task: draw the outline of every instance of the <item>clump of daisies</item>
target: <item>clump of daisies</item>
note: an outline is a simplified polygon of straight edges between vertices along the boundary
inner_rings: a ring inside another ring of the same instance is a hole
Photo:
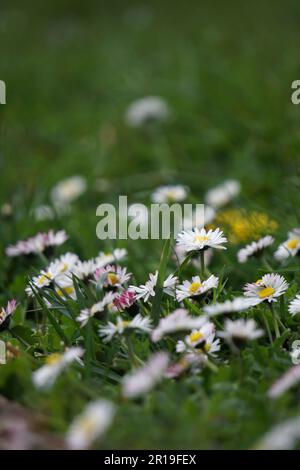
[[[47,233],[38,233],[36,236],[28,238],[27,240],[18,241],[15,245],[11,245],[7,247],[5,251],[7,256],[11,257],[15,257],[23,255],[27,256],[42,253],[48,249],[57,246],[61,245],[68,239],[66,232],[63,230],[56,232],[51,230]]]

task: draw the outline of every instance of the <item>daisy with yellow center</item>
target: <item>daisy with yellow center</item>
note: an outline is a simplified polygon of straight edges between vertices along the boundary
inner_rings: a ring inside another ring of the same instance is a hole
[[[223,232],[218,228],[214,230],[211,229],[207,231],[204,228],[200,229],[196,227],[192,230],[185,230],[178,234],[177,239],[177,245],[183,247],[186,252],[199,251],[204,250],[210,247],[220,249],[227,249],[222,245],[228,241],[223,235]]]
[[[265,301],[270,302],[276,302],[278,297],[284,294],[288,288],[288,284],[285,279],[281,276],[274,273],[263,275],[263,277],[259,280],[254,283],[248,283],[244,288],[244,295],[252,299],[253,301],[253,305],[255,305]]]
[[[117,322],[115,323],[109,321],[108,324],[99,328],[99,333],[100,337],[102,337],[104,342],[110,342],[115,335],[122,335],[126,330],[130,330],[142,333],[150,333],[152,329],[151,325],[151,321],[148,316],[142,317],[139,313],[131,320],[125,320],[119,316],[117,318]]]
[[[87,405],[87,406],[81,415],[76,418],[69,429],[66,440],[70,449],[87,449],[98,438],[104,434],[111,423],[115,412],[115,408],[112,403],[106,400],[97,400]]]
[[[187,336],[186,336],[184,341],[178,341],[176,346],[176,350],[178,353],[185,352],[191,353],[195,353],[196,348],[198,352],[202,354],[210,352],[212,355],[220,349],[219,340],[215,341],[215,327],[213,323],[207,321],[200,329],[195,329]]]
[[[288,239],[280,245],[279,246],[274,254],[275,259],[279,261],[283,261],[289,257],[293,257],[297,255],[300,249],[300,229],[298,228],[294,228],[288,235]]]
[[[34,372],[32,378],[34,385],[38,388],[49,388],[53,385],[57,378],[63,371],[67,367],[74,361],[78,361],[84,352],[81,348],[77,347],[73,347],[62,353],[54,353],[50,355],[46,358],[45,364]]]
[[[183,282],[183,284],[177,286],[176,291],[176,297],[179,302],[183,301],[186,298],[195,297],[201,295],[205,293],[211,289],[217,288],[219,280],[217,276],[211,275],[208,279],[201,281],[200,276],[194,276],[191,282],[187,280]]]

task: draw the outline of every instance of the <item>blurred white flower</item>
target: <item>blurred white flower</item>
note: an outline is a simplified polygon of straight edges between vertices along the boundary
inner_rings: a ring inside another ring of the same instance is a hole
[[[213,208],[204,204],[202,208],[198,208],[193,211],[189,214],[185,215],[183,221],[182,226],[182,230],[191,230],[196,227],[200,229],[211,223],[215,219],[216,212]]]
[[[225,319],[224,331],[219,331],[218,336],[223,338],[229,342],[229,343],[233,342],[234,343],[242,341],[254,340],[260,337],[264,334],[263,330],[257,328],[256,322],[252,319],[246,320],[240,319],[233,321],[229,319]]]
[[[222,245],[227,242],[227,238],[223,236],[223,232],[218,228],[214,230],[211,229],[207,231],[203,228],[201,229],[195,228],[192,230],[182,231],[177,237],[177,245],[183,247],[186,252],[197,251],[203,250],[208,248],[227,249]]]
[[[133,398],[145,394],[151,390],[164,376],[166,370],[169,364],[169,355],[165,352],[159,352],[152,355],[144,366],[140,368],[125,376],[122,383],[123,387],[122,392],[124,396],[128,398]]]
[[[240,193],[241,187],[239,180],[230,179],[225,181],[221,184],[211,189],[206,193],[205,198],[206,203],[215,208],[219,208],[227,204]]]
[[[225,313],[230,313],[242,311],[247,310],[254,305],[256,302],[249,298],[241,297],[237,297],[232,300],[227,300],[223,303],[217,303],[205,306],[204,305],[203,311],[210,316],[213,316]]]
[[[161,97],[157,96],[148,96],[137,100],[131,103],[126,112],[125,119],[126,123],[130,126],[135,127],[139,127],[151,121],[163,121],[167,120],[170,114],[170,110],[168,105]]]
[[[290,303],[288,309],[288,310],[291,315],[295,315],[299,313],[300,313],[300,295],[298,294]]]
[[[218,287],[219,278],[213,275],[211,275],[208,279],[201,281],[200,277],[196,276],[192,277],[192,282],[185,280],[182,284],[177,286],[176,291],[176,299],[180,302],[186,298],[195,297],[203,294],[209,290]]]
[[[274,254],[275,259],[282,261],[290,257],[291,256],[292,257],[296,256],[299,251],[300,247],[300,228],[296,228],[289,232],[287,240],[281,244],[279,246]]]
[[[139,313],[131,320],[125,320],[118,316],[117,318],[117,322],[115,323],[109,321],[108,324],[99,328],[99,334],[103,339],[105,343],[109,342],[116,334],[121,335],[126,331],[130,331],[130,330],[139,332],[150,333],[152,329],[151,323],[151,319],[147,316],[143,318]]]
[[[258,443],[254,448],[261,450],[292,450],[296,445],[300,438],[300,416],[295,417],[277,425],[270,430]]]
[[[127,250],[125,249],[116,249],[112,251],[114,252],[108,253],[100,252],[96,258],[95,260],[96,268],[100,268],[106,266],[107,264],[116,263],[117,261],[121,261],[123,259],[127,256]]]
[[[245,285],[244,290],[244,295],[249,298],[253,299],[254,305],[265,301],[272,302],[276,302],[278,297],[285,293],[289,286],[284,277],[279,275],[275,273],[265,275],[255,283],[249,283]]]
[[[68,237],[64,229],[57,232],[51,230],[47,233],[39,233],[33,237],[31,237],[26,240],[18,241],[15,245],[11,245],[6,248],[5,252],[7,256],[12,257],[23,255],[27,255],[36,254],[40,253],[44,251],[48,248],[54,246],[58,246],[64,243],[68,238]]]
[[[170,204],[176,202],[180,202],[186,199],[188,191],[186,187],[181,185],[167,185],[165,186],[161,186],[156,189],[152,194],[151,196],[152,202],[157,203],[168,203]]]
[[[69,448],[76,450],[89,448],[95,440],[103,436],[112,422],[115,412],[115,406],[110,402],[106,400],[98,400],[88,404],[84,410],[83,413],[78,416],[71,425],[66,436],[66,441]]]
[[[82,348],[76,347],[72,347],[62,354],[56,353],[49,355],[46,359],[46,363],[40,368],[33,373],[32,378],[34,385],[38,388],[49,388],[53,385],[57,378],[66,367],[75,361],[79,361],[84,352]]]
[[[156,342],[162,339],[166,335],[173,334],[179,332],[189,331],[195,328],[197,329],[202,327],[206,323],[207,319],[207,316],[193,317],[190,316],[187,310],[183,309],[176,309],[174,312],[163,318],[159,322],[158,326],[153,330],[152,335],[152,341]]]
[[[288,390],[294,386],[300,383],[300,365],[296,365],[292,367],[281,376],[271,387],[268,392],[269,397],[274,399],[279,397]]]
[[[82,176],[76,175],[60,181],[52,188],[50,195],[52,202],[54,206],[60,208],[65,206],[67,207],[80,196],[86,191],[87,186],[86,179]]]
[[[270,246],[274,243],[274,238],[268,235],[256,241],[254,241],[238,251],[237,256],[239,262],[241,263],[245,263],[250,257],[260,255],[265,249],[266,248]]]

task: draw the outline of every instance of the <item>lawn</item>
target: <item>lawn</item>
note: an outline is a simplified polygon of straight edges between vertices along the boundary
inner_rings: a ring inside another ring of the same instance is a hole
[[[7,364],[0,366],[0,413],[5,431],[0,436],[0,447],[64,448],[73,422],[89,404],[102,399],[105,413],[111,412],[110,425],[87,445],[100,449],[250,449],[266,445],[262,439],[274,426],[296,419],[296,438],[300,438],[300,387],[296,384],[273,399],[268,391],[279,378],[293,367],[291,355],[293,341],[300,340],[300,315],[289,313],[288,306],[300,290],[300,272],[297,248],[281,262],[273,254],[284,240],[300,240],[299,233],[290,237],[287,233],[300,225],[299,203],[300,107],[291,103],[291,83],[299,77],[300,4],[296,0],[259,2],[159,1],[87,1],[48,0],[0,1],[0,79],[6,81],[6,105],[0,105],[1,236],[0,281],[0,305],[4,307],[10,299],[17,299],[17,307],[0,332],[0,339],[8,344]],[[180,268],[174,254],[175,240],[99,240],[96,235],[98,204],[118,204],[118,195],[127,195],[129,203],[149,203],[156,188],[167,185],[181,185],[188,188],[186,202],[204,204],[207,191],[228,180],[239,181],[241,192],[217,210],[208,228],[220,228],[228,239],[225,250],[215,249],[212,260],[205,268],[188,260]],[[207,358],[201,366],[186,365],[184,355],[176,352],[176,341],[185,339],[187,331],[166,335],[155,343],[149,331],[117,332],[108,343],[98,333],[109,321],[116,323],[119,314],[128,323],[138,311],[152,326],[182,306],[195,321],[205,317],[205,306],[242,296],[244,284],[257,281],[270,272],[284,277],[289,286],[276,302],[266,300],[250,308],[210,319],[217,332],[226,330],[226,320],[253,319],[264,335],[239,347],[220,336],[220,350],[212,357],[198,348],[196,353]],[[106,306],[82,326],[78,320],[80,313],[117,289],[111,289],[112,277],[77,276],[72,270],[73,294],[45,279],[45,286],[37,287],[32,279],[64,253],[73,252],[83,261],[117,249],[127,249],[127,256],[118,263],[133,276],[123,286],[145,284],[150,274],[160,270],[154,296],[134,302],[135,313],[125,307],[120,314]],[[162,375],[149,392],[130,397],[124,391],[124,377],[149,363],[150,356],[167,351],[169,364],[184,367],[176,377]],[[218,277],[218,287],[181,303],[162,291],[162,280],[173,274],[179,277],[177,284],[200,274],[202,282],[210,273]],[[131,103],[146,96],[160,96],[168,106],[169,116],[161,121],[131,127],[125,117]],[[48,230],[66,230],[67,242],[32,256],[7,256],[6,247]],[[79,347],[81,358],[63,369],[51,387],[36,386],[34,372],[56,361],[57,355]],[[65,208],[55,205],[53,189],[58,183],[77,174],[87,188]],[[243,246],[270,234],[275,242],[261,253],[241,264],[236,255]],[[7,440],[5,427],[14,415],[33,436],[28,440],[16,426]],[[291,440],[285,447],[298,446]],[[31,284],[31,295],[24,291]]]

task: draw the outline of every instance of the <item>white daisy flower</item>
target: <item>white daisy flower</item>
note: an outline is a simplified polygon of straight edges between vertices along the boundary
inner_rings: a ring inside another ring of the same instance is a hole
[[[119,287],[125,284],[129,281],[131,277],[131,273],[127,273],[127,267],[123,268],[117,265],[108,265],[102,268],[97,268],[95,272],[95,278],[96,282],[105,287]]]
[[[220,348],[220,343],[219,339],[215,340],[215,327],[213,323],[207,322],[199,329],[193,329],[191,333],[187,336],[186,336],[184,341],[178,341],[176,345],[176,351],[179,353],[192,351],[196,348],[200,348],[203,353],[208,353],[213,356]]]
[[[97,269],[96,264],[94,259],[90,259],[88,260],[82,261],[78,261],[75,266],[73,272],[76,277],[82,280],[84,280],[93,276],[96,270]]]
[[[132,127],[138,127],[142,126],[150,121],[163,121],[167,120],[170,114],[170,110],[168,105],[161,97],[157,96],[147,96],[133,102],[128,108],[125,116],[125,120],[128,125]]]
[[[297,255],[300,248],[300,229],[298,228],[294,228],[288,235],[288,239],[280,245],[279,246],[274,254],[275,259],[282,261],[290,257],[290,256],[293,257]]]
[[[12,314],[16,309],[17,307],[17,301],[14,299],[10,300],[12,301],[8,301],[6,308],[2,307],[0,310],[0,327],[4,327],[6,323],[6,321]]]
[[[34,385],[38,388],[49,388],[53,385],[57,378],[66,367],[75,361],[79,361],[84,352],[82,348],[76,347],[72,347],[62,354],[56,353],[49,355],[46,359],[46,363],[40,368],[34,372],[32,378]]]
[[[127,255],[127,250],[125,249],[116,249],[112,251],[114,252],[109,253],[101,252],[99,253],[95,260],[96,268],[100,268],[106,266],[107,264],[111,264],[124,259]]]
[[[203,250],[209,248],[226,249],[222,244],[227,242],[227,238],[223,236],[223,232],[218,228],[214,230],[211,229],[207,231],[203,228],[201,229],[195,228],[192,230],[184,231],[177,235],[177,245],[182,246],[185,250],[187,252]]]
[[[247,310],[257,303],[255,301],[249,298],[241,297],[237,297],[232,300],[227,300],[223,303],[217,303],[205,306],[203,307],[204,312],[210,316],[214,316],[225,313],[229,313],[238,312],[242,311]]]
[[[149,275],[149,279],[144,285],[136,286],[130,286],[130,290],[131,289],[136,292],[136,300],[143,299],[144,302],[148,302],[149,298],[155,296],[155,288],[157,283],[158,277],[158,270],[154,274],[150,273]],[[164,282],[163,287],[163,291],[167,294],[173,296],[175,293],[175,286],[178,278],[170,274]]]
[[[90,447],[95,440],[103,436],[112,422],[115,412],[115,408],[113,404],[106,400],[98,400],[88,404],[81,415],[78,416],[71,425],[66,436],[66,441],[69,448],[75,450],[86,449]]]
[[[74,201],[86,191],[87,186],[86,179],[82,176],[76,175],[62,180],[53,187],[51,191],[50,196],[54,206],[62,206],[66,205],[67,206]]]
[[[264,334],[263,330],[257,328],[256,322],[252,319],[244,320],[245,319],[240,319],[233,321],[226,319],[225,322],[225,327],[224,331],[219,331],[218,336],[223,338],[229,342],[229,343],[233,342],[233,343],[250,340],[254,340],[260,337]]]
[[[165,352],[159,352],[153,354],[148,360],[146,364],[142,367],[125,376],[123,379],[122,384],[123,385],[122,390],[123,396],[128,398],[132,398],[143,395],[152,390],[157,383],[162,380],[169,364],[169,355]]]
[[[103,299],[95,304],[90,308],[88,308],[81,310],[79,316],[77,317],[77,321],[79,322],[81,327],[83,327],[87,324],[89,319],[93,317],[98,313],[100,313],[104,311],[106,307],[110,306],[112,303],[117,294],[110,291],[104,295]]]
[[[207,280],[201,281],[200,277],[196,276],[192,277],[192,282],[186,280],[180,285],[176,289],[176,299],[180,302],[186,298],[195,297],[201,295],[205,293],[210,289],[217,288],[219,280],[220,279],[212,274]]]
[[[274,238],[271,236],[267,235],[267,236],[261,238],[257,241],[254,241],[238,251],[237,256],[239,262],[241,263],[245,263],[250,257],[260,255],[265,249],[266,248],[270,246],[274,243]]]
[[[268,392],[269,397],[274,399],[279,397],[288,390],[300,383],[300,365],[295,365],[283,374],[271,387]]]
[[[178,332],[191,330],[195,328],[201,328],[207,320],[207,317],[203,316],[199,317],[191,317],[186,309],[176,309],[174,312],[163,318],[159,322],[158,326],[153,330],[152,335],[152,341],[156,342],[162,339],[166,335],[172,334]]]
[[[55,290],[59,297],[60,297],[65,300],[70,297],[74,300],[76,300],[76,291],[74,285],[72,281],[68,275],[61,275],[55,280],[56,284],[55,286]]]
[[[284,277],[274,273],[264,275],[260,280],[255,283],[249,283],[245,285],[244,290],[244,294],[245,296],[253,299],[254,305],[265,301],[272,302],[276,302],[278,297],[285,293],[289,286]]]
[[[290,303],[288,309],[288,310],[291,315],[295,315],[299,313],[300,313],[300,295],[298,294]]]
[[[152,202],[157,203],[169,203],[180,202],[186,199],[188,192],[186,187],[181,185],[168,185],[166,186],[161,186],[156,189],[152,194],[151,196]]]
[[[211,189],[206,193],[205,198],[206,203],[215,208],[219,208],[229,203],[233,199],[240,193],[241,187],[240,182],[236,180],[231,179],[225,181],[221,184]]]
[[[142,317],[139,313],[131,320],[123,320],[119,315],[117,318],[117,322],[113,323],[109,321],[108,324],[99,328],[99,335],[104,338],[104,342],[109,342],[116,334],[121,335],[127,330],[134,330],[138,332],[143,332],[148,333],[152,330],[151,321],[150,317]]]

